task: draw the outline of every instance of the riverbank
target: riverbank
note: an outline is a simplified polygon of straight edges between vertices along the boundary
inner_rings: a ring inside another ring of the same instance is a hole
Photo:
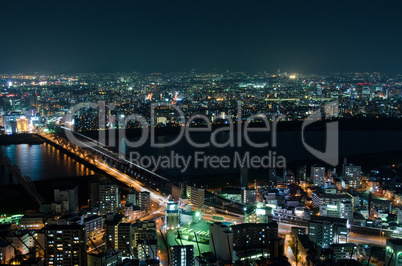
[[[4,145],[23,144],[30,144],[34,145],[39,144],[43,144],[44,142],[35,134],[22,133],[22,134],[2,135],[0,135],[0,145]]]
[[[95,175],[77,176],[75,177],[59,178],[43,180],[33,182],[39,194],[43,197],[45,201],[50,203],[54,201],[54,189],[59,188],[64,188],[74,186],[78,186],[78,200],[80,209],[88,206],[88,201],[90,194],[90,188],[89,186],[90,182],[109,182],[116,183],[116,181],[108,178],[101,174],[93,174]],[[40,207],[38,203],[32,199],[26,191],[18,184],[6,184],[4,185],[0,185],[0,206],[1,214],[17,214],[24,213],[29,210],[39,210]],[[122,194],[126,194],[129,188],[119,182],[119,186]]]
[[[349,118],[351,119],[324,120],[316,121],[305,128],[307,131],[325,130],[328,122],[339,122],[339,131],[356,131],[360,130],[369,131],[395,131],[402,130],[402,118]],[[277,123],[276,129],[278,132],[285,131],[302,131],[303,121],[281,121]],[[178,135],[184,129],[181,127],[156,127],[154,133],[155,136],[161,136]],[[125,136],[128,138],[132,137],[134,138],[142,135],[142,129],[125,129]],[[98,138],[98,131],[80,131],[79,133],[83,134],[91,138],[96,139]],[[251,123],[250,127],[260,128],[265,127],[265,123]],[[229,127],[225,124],[223,125],[211,125],[211,131],[224,127]],[[238,127],[234,123],[233,130],[238,132]],[[270,132],[274,123],[270,122]],[[192,131],[196,131],[196,127],[192,127]],[[106,131],[106,137],[108,140],[108,131]],[[118,133],[116,132],[116,138],[118,138]],[[243,129],[244,123],[243,123],[241,128]]]

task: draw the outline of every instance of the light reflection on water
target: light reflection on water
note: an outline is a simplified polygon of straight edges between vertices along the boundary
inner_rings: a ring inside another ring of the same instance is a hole
[[[89,169],[85,166],[74,159],[68,156],[49,144],[34,145],[26,144],[14,145],[0,146],[0,148],[3,154],[9,157],[12,163],[18,165],[23,175],[30,176],[33,181],[58,178],[81,176],[94,174],[94,171]],[[0,184],[9,183],[8,173],[6,169],[0,169]],[[12,183],[16,183],[14,179]]]

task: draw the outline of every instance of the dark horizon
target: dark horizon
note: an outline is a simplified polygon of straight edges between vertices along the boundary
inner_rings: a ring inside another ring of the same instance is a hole
[[[282,71],[301,73],[360,72],[402,73],[402,51],[399,46],[402,41],[401,17],[402,3],[370,1],[253,1],[246,2],[222,0],[218,2],[208,1],[199,2],[177,1],[173,2],[155,1],[139,2],[135,1],[93,2],[70,1],[66,2],[17,0],[4,2],[0,11],[2,39],[0,43],[0,72],[45,72],[49,73],[108,72],[185,72],[195,69],[199,72],[226,71],[264,72],[275,73],[279,67]]]

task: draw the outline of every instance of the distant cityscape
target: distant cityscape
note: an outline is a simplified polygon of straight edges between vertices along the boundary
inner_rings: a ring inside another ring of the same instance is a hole
[[[238,101],[241,102],[243,120],[253,115],[262,114],[268,117],[280,117],[286,121],[294,121],[303,120],[317,108],[330,101],[338,101],[337,118],[400,118],[402,75],[388,75],[377,73],[313,74],[307,75],[277,71],[277,73],[265,73],[247,74],[242,72],[208,73],[163,73],[91,74],[61,75],[30,75],[16,74],[0,75],[2,106],[0,113],[3,120],[0,124],[6,133],[31,131],[37,126],[55,123],[66,124],[63,118],[70,108],[76,104],[84,102],[103,102],[114,105],[107,114],[115,117],[115,121],[107,121],[106,127],[118,127],[117,118],[134,114],[144,115],[150,124],[150,104],[173,104],[182,110],[186,119],[194,115],[204,115],[217,125],[226,119],[236,120]],[[73,122],[74,131],[99,130],[98,121],[92,118],[93,109],[81,109]],[[169,110],[158,110],[155,124],[162,127],[180,126],[180,118],[177,113],[168,115]],[[140,128],[139,123],[129,122],[127,128]],[[14,122],[20,118],[19,129]]]
[[[127,152],[114,143],[138,137],[145,128],[158,129],[159,142],[165,144],[167,137],[177,136],[179,128],[207,129],[208,139],[215,129],[227,128],[234,124],[242,124],[240,130],[250,122],[252,129],[259,129],[269,122],[278,121],[279,125],[290,123],[289,130],[300,130],[300,125],[309,120],[322,120],[323,124],[339,121],[391,121],[386,131],[401,132],[402,74],[359,73],[304,74],[283,72],[279,70],[274,73],[247,73],[243,72],[199,73],[195,70],[184,73],[97,73],[48,75],[42,74],[0,74],[0,163],[1,167],[0,204],[0,264],[13,265],[268,265],[402,265],[402,163],[400,138],[390,139],[394,149],[389,158],[374,151],[378,164],[363,163],[335,154],[338,163],[332,164],[320,157],[294,166],[252,168],[245,165],[233,171],[232,177],[222,176],[220,180],[200,181],[210,175],[201,168],[197,177],[179,177],[161,168],[154,169],[129,160]],[[37,179],[31,177],[38,167],[45,172]],[[221,150],[220,155],[227,153],[218,145],[212,146],[211,151]],[[36,166],[27,170],[23,165],[33,160]],[[115,129],[128,130],[122,139]],[[378,132],[378,138],[371,141],[388,140]],[[65,170],[74,174],[55,177]],[[329,134],[323,125],[315,129]],[[342,140],[329,139],[328,145]],[[145,119],[130,119],[135,114]],[[362,156],[357,149],[355,157]],[[107,141],[100,140],[103,133]]]

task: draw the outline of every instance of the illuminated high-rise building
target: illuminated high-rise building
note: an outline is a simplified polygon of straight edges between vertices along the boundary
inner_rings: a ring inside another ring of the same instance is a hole
[[[28,118],[24,117],[21,117],[17,119],[17,129],[19,133],[25,133],[29,131],[29,127]]]
[[[43,229],[45,236],[45,259],[48,265],[59,265],[63,266],[78,265],[83,266],[87,265],[86,254],[86,236],[84,227],[80,225],[75,224],[71,225],[56,225],[48,225],[45,227]]]
[[[356,188],[360,186],[361,184],[361,166],[349,165],[343,165],[343,173],[344,187],[347,188]]]
[[[187,190],[189,201],[189,203],[193,205],[196,209],[201,209],[204,205],[204,199],[205,191],[204,189],[188,186],[187,185]]]
[[[99,185],[99,210],[101,215],[104,215],[110,213],[115,213],[118,211],[119,203],[119,190],[117,185],[112,183],[103,183]]]
[[[347,226],[348,222],[347,219],[336,218],[332,217],[318,216],[312,216],[308,227],[309,239],[313,242],[318,246],[322,248],[329,248],[332,244],[345,243],[347,242],[348,234],[348,230]]]
[[[311,169],[311,174],[310,179],[313,183],[316,186],[320,187],[324,187],[325,185],[325,167],[320,167],[312,166]]]
[[[178,204],[173,202],[174,201],[169,201],[167,204],[167,206],[165,212],[165,224],[167,229],[174,229],[178,227],[179,223],[179,213]]]
[[[151,205],[150,197],[150,193],[147,191],[141,191],[138,195],[138,206],[139,206],[141,210],[149,211],[150,209],[150,203]]]

